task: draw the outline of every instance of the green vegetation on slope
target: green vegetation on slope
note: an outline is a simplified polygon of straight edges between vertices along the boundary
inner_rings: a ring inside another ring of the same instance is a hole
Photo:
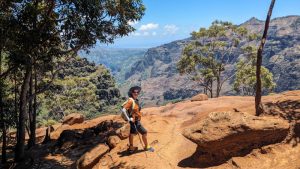
[[[81,55],[89,60],[94,62],[97,64],[102,64],[106,66],[106,67],[110,69],[118,84],[123,84],[125,81],[125,73],[129,71],[135,62],[139,60],[143,57],[147,50],[148,49],[124,49],[104,48],[99,48],[101,49],[94,50],[88,53],[89,54],[83,53]]]
[[[119,90],[115,86],[115,81],[108,70],[103,65],[96,66],[92,63],[88,62],[85,58],[83,59],[78,57],[64,64],[64,68],[58,75],[57,79],[53,83],[50,89],[41,95],[40,96],[39,100],[41,100],[40,114],[38,117],[38,121],[42,124],[52,123],[54,121],[58,121],[62,119],[62,117],[68,114],[76,112],[82,114],[89,119],[104,114],[117,112],[122,100]]]

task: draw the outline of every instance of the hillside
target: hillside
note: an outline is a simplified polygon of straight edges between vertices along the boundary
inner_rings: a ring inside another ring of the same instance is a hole
[[[36,167],[45,169],[50,168],[110,168],[194,168],[254,168],[260,169],[269,168],[279,169],[286,168],[295,169],[300,167],[299,155],[300,151],[299,140],[300,133],[299,126],[299,115],[300,91],[298,90],[263,97],[263,102],[265,106],[265,114],[259,117],[253,116],[254,112],[254,97],[230,96],[226,96],[200,101],[192,101],[188,100],[174,104],[169,104],[165,106],[147,108],[143,109],[143,115],[142,122],[148,130],[149,143],[155,148],[155,152],[145,152],[141,151],[131,155],[126,152],[128,141],[127,139],[129,130],[119,116],[113,115],[100,117],[77,124],[69,125],[66,124],[53,126],[53,132],[51,132],[51,142],[47,144],[42,144],[31,150],[33,162],[29,168]],[[212,151],[218,148],[216,145],[218,142],[223,150],[218,152],[218,154],[238,151],[239,155],[230,154],[230,157],[216,164],[217,157],[213,158],[212,163],[205,164],[201,162],[201,158],[207,155],[205,153],[197,156],[204,148],[208,148]],[[206,133],[210,136],[203,138],[203,148],[198,149],[197,144],[201,145],[201,142],[194,144],[188,137],[188,131],[194,127],[198,127],[203,124],[204,129],[196,131],[197,135],[192,138],[196,138]],[[205,144],[205,140],[212,139],[221,135],[227,136],[219,140],[213,141],[209,144]],[[135,145],[142,149],[137,135],[134,140]],[[45,129],[39,129],[37,135],[41,136],[45,135]],[[290,119],[296,120],[294,131]],[[225,149],[232,144],[234,148]],[[113,136],[115,141],[109,141]],[[233,114],[230,118],[226,114]],[[246,146],[247,141],[252,144]],[[241,148],[236,150],[237,146]],[[116,139],[119,137],[123,139]]]
[[[193,82],[188,80],[187,76],[180,76],[176,69],[176,64],[180,58],[183,47],[193,40],[189,38],[182,40],[176,41],[149,49],[141,60],[135,62],[130,71],[125,74],[126,82],[122,87],[121,91],[126,91],[128,85],[137,84],[141,85],[143,89],[143,99],[147,105],[161,105],[170,100],[187,98],[203,90]],[[264,51],[263,65],[267,67],[274,75],[274,80],[277,85],[273,92],[279,92],[289,90],[300,89],[300,38],[300,16],[288,16],[273,19],[271,20],[268,38]],[[240,25],[245,27],[252,32],[261,33],[263,30],[264,22],[252,17],[251,19]],[[233,78],[228,83],[224,84],[223,90],[220,92],[224,95],[234,95],[236,94],[232,89]],[[233,58],[229,65],[227,66],[229,70],[235,70],[235,65],[240,55],[240,51],[233,51]],[[184,89],[189,89],[188,91]]]
[[[118,112],[118,105],[123,101],[120,92],[116,86],[115,81],[108,69],[101,65],[96,66],[95,64],[90,62],[84,58],[77,57],[71,59],[63,65],[63,68],[58,72],[57,77],[53,82],[49,90],[39,96],[40,103],[39,114],[37,118],[38,125],[44,125],[46,126],[61,121],[64,116],[75,112],[80,113],[87,118],[92,118],[105,113],[113,113]]]
[[[131,48],[129,49],[123,48],[125,49],[111,48],[98,48],[92,50],[88,53],[81,52],[81,56],[86,58],[90,61],[95,63],[96,65],[101,64],[105,65],[108,69],[110,69],[118,84],[123,83],[125,79],[125,72],[129,71],[133,64],[134,63],[142,57],[143,57],[146,51],[146,49],[135,49]]]

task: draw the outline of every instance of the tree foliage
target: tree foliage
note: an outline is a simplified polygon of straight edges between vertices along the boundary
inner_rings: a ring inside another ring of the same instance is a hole
[[[145,8],[140,0],[105,0],[101,1],[91,0],[57,0],[53,1],[43,0],[11,0],[7,1],[0,1],[0,37],[1,41],[0,46],[0,50],[1,54],[6,52],[8,61],[6,68],[0,75],[1,80],[18,71],[21,75],[21,81],[18,101],[19,113],[16,152],[16,161],[20,161],[24,158],[25,128],[28,114],[32,132],[30,133],[35,133],[36,104],[34,104],[37,95],[47,90],[61,68],[64,62],[66,62],[80,50],[87,50],[98,42],[103,43],[113,43],[115,38],[125,36],[135,30],[128,22],[140,20],[144,13]]]
[[[244,60],[240,60],[237,64],[237,70],[233,87],[235,91],[239,94],[246,95],[254,96],[255,95],[256,87],[256,56],[257,48],[253,46],[248,46],[244,48],[243,47],[244,55]],[[269,93],[273,89],[275,88],[275,84],[273,81],[273,75],[266,67],[262,66],[261,69],[262,84],[262,88],[264,93]]]
[[[186,45],[182,52],[182,56],[180,60],[177,65],[178,69],[181,74],[188,74],[192,80],[197,81],[204,89],[205,93],[209,92],[211,97],[215,96],[213,93],[215,91],[215,95],[217,98],[220,94],[220,92],[225,81],[226,81],[231,77],[226,74],[226,65],[230,63],[234,58],[233,51],[240,47],[243,42],[247,41],[247,42],[255,40],[257,36],[248,32],[246,28],[234,25],[229,22],[218,21],[214,21],[208,29],[204,28],[200,28],[200,30],[196,32],[191,33],[193,41],[190,44]]]
[[[41,99],[38,120],[39,124],[42,125],[45,123],[56,121],[57,122],[67,115],[75,112],[83,114],[87,119],[93,118],[104,113],[114,113],[110,110],[115,108],[122,100],[119,90],[116,87],[115,81],[108,70],[102,65],[97,66],[93,63],[91,63],[84,59],[77,57],[64,64],[63,70],[58,73],[57,77],[49,89],[39,97]]]

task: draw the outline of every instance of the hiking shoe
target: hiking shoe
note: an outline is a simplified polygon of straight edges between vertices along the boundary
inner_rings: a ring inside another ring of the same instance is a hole
[[[130,153],[133,153],[137,151],[138,149],[138,147],[129,147],[127,151]]]
[[[146,151],[154,152],[154,148],[148,145],[149,146],[147,146],[143,149]]]

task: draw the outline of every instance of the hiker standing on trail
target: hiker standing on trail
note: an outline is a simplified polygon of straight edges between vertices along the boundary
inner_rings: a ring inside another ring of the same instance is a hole
[[[138,134],[139,132],[142,136],[142,138],[144,145],[145,145],[144,150],[149,151],[154,151],[154,149],[150,146],[148,145],[147,136],[147,130],[142,126],[141,121],[141,108],[139,104],[138,96],[141,90],[141,87],[137,86],[133,86],[135,87],[131,87],[128,92],[129,99],[122,105],[123,107],[123,112],[127,113],[128,117],[127,118],[130,124],[130,128],[129,145],[129,152],[133,152],[137,150],[139,148],[133,146],[133,141],[134,135]]]

